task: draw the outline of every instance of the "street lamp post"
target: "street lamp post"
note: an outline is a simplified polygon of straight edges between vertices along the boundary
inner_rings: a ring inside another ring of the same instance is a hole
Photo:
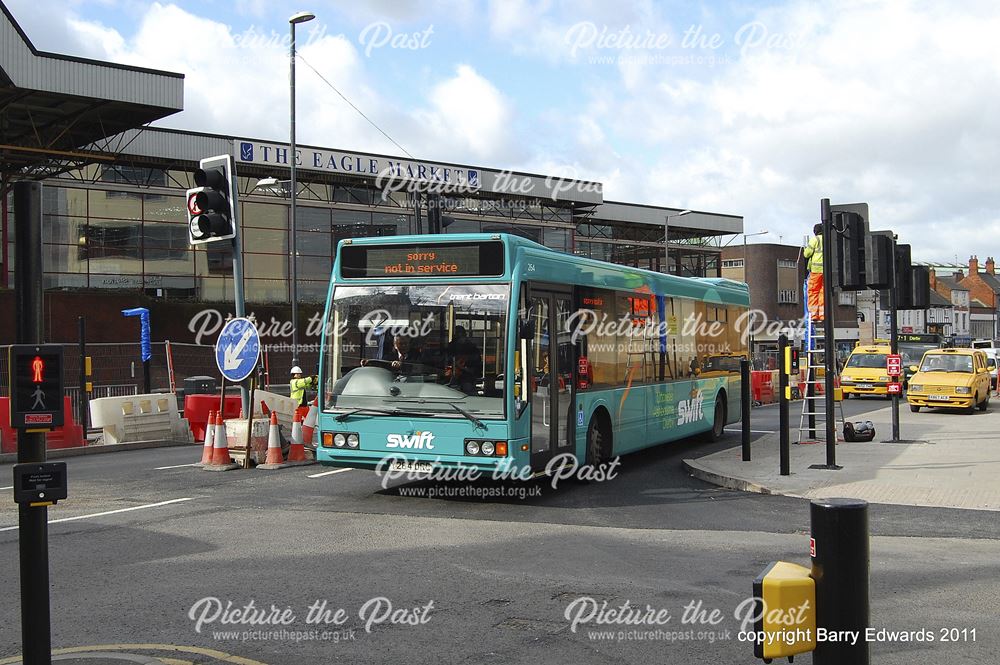
[[[665,234],[664,238],[665,250],[664,261],[665,259],[664,273],[670,274],[669,254],[669,231],[670,219],[687,215],[691,213],[691,210],[684,210],[680,212],[672,215],[667,215],[665,219]]]
[[[295,39],[296,25],[313,20],[315,15],[306,11],[295,13],[289,18],[290,30],[290,186],[290,271],[291,287],[290,291],[292,328],[292,366],[299,365],[298,304],[297,273],[297,256],[296,195],[296,136],[295,121],[296,117],[295,68]]]

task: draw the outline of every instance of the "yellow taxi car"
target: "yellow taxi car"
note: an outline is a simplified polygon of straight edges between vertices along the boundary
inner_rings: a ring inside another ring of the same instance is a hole
[[[910,379],[907,399],[911,411],[917,412],[922,406],[956,408],[971,414],[976,407],[983,411],[988,408],[991,391],[990,378],[986,356],[981,350],[966,348],[946,348],[926,351],[918,368],[914,367],[915,373]]]
[[[868,395],[888,396],[888,390],[887,385],[890,381],[887,372],[887,357],[891,352],[890,345],[877,343],[872,345],[859,345],[854,348],[843,368],[840,382],[844,396],[848,398],[855,396]]]

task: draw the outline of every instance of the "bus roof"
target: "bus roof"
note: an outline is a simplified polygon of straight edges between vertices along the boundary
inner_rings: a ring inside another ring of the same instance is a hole
[[[345,244],[360,245],[410,245],[421,244],[502,241],[508,249],[510,256],[515,257],[521,252],[562,262],[568,261],[577,268],[603,271],[600,282],[593,285],[613,288],[632,289],[656,285],[655,292],[703,299],[710,302],[722,302],[745,305],[749,305],[749,289],[745,283],[723,278],[703,278],[678,276],[591,259],[552,249],[524,237],[502,233],[465,233],[457,234],[386,236],[344,239],[339,241],[336,263],[339,267],[339,251]],[[573,275],[549,277],[539,273],[538,278],[545,280],[557,278],[567,283]],[[585,282],[599,282],[589,279]]]

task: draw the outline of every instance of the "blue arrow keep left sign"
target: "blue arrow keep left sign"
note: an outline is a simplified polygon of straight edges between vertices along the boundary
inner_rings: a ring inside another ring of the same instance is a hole
[[[228,321],[220,333],[215,349],[215,356],[218,367],[223,376],[230,382],[240,382],[252,374],[259,361],[261,349],[259,334],[253,322],[245,318],[236,318]]]

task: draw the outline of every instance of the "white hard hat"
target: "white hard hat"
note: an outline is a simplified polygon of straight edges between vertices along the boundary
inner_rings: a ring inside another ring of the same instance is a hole
[[[295,366],[291,368],[290,373],[291,374],[299,374],[303,373],[303,371],[299,366]]]

